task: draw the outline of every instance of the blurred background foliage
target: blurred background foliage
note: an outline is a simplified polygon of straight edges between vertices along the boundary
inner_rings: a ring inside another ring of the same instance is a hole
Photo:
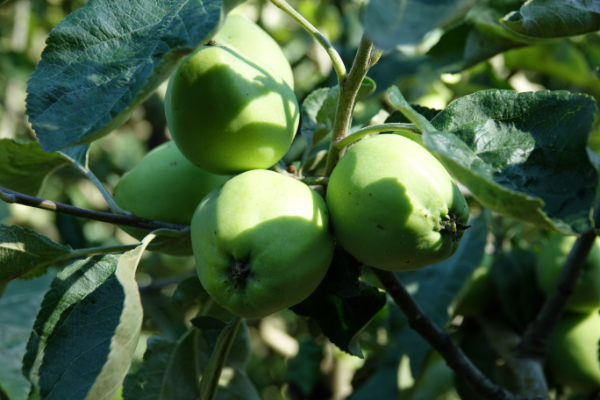
[[[467,396],[441,358],[432,352],[419,376],[412,376],[405,356],[398,365],[397,359],[387,357],[393,351],[388,339],[390,307],[385,307],[359,336],[365,360],[345,354],[324,339],[315,327],[289,310],[261,320],[248,321],[252,350],[248,374],[263,399],[342,399],[354,392],[352,399],[373,398],[374,392],[365,393],[365,382],[383,364],[392,362],[391,378],[398,378],[398,392],[406,399],[458,399],[457,390]],[[356,105],[353,123],[363,125],[373,121],[382,122],[392,109],[382,94],[391,84],[397,84],[409,102],[440,110],[456,98],[481,90],[496,88],[521,91],[564,90],[600,97],[600,35],[595,33],[512,50],[462,71],[454,71],[453,66],[429,51],[443,34],[442,29],[431,32],[418,46],[403,46],[385,54],[368,75],[379,85],[376,93]],[[26,82],[40,59],[48,32],[68,14],[85,4],[85,0],[13,0],[0,7],[0,137],[27,141],[36,140],[25,115]],[[134,372],[141,362],[147,338],[157,333],[175,341],[190,325],[190,321],[200,304],[175,304],[171,298],[178,282],[196,273],[193,259],[147,252],[137,272],[145,313],[144,328],[132,367]],[[90,168],[111,192],[121,176],[135,165],[146,152],[169,139],[163,109],[164,85],[134,112],[130,120],[116,131],[93,144],[90,153]],[[278,41],[293,68],[297,96],[300,102],[314,89],[337,84],[331,63],[323,49],[290,18],[266,0],[250,0],[240,7],[243,14],[260,25]],[[4,223],[30,227],[56,241],[78,248],[137,242],[119,229],[112,225],[0,202],[0,219]],[[361,0],[291,0],[291,4],[334,43],[349,68],[363,30],[360,21]],[[51,175],[39,197],[91,209],[109,211],[102,196],[89,180],[74,168],[66,167]],[[547,238],[547,234],[526,224],[503,219],[495,227],[500,247],[537,253]],[[458,318],[449,329],[459,341],[468,341],[476,354],[489,347],[469,325]],[[492,352],[489,359],[475,360],[500,380],[506,380],[505,373]],[[597,120],[590,138],[591,148],[600,153],[600,133]],[[375,283],[375,279],[366,270],[363,279]]]

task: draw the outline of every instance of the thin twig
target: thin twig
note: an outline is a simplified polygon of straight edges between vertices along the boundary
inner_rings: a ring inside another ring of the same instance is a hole
[[[443,331],[431,322],[417,303],[413,299],[393,272],[371,268],[387,291],[408,318],[410,327],[422,336],[446,361],[449,367],[477,394],[484,399],[491,400],[515,400],[523,398],[508,391],[490,381],[468,358],[454,342],[448,333]]]
[[[308,33],[312,35],[319,44],[325,49],[331,60],[334,69],[337,75],[339,85],[342,86],[346,77],[346,68],[339,54],[325,36],[299,13],[294,9],[284,0],[271,0],[272,3],[286,13],[300,24]]]
[[[54,202],[30,196],[0,187],[0,199],[8,203],[20,204],[41,209],[65,214],[94,220],[104,222],[150,230],[167,229],[185,232],[189,231],[189,226],[156,221],[131,215],[119,215],[103,212],[88,210],[61,203]]]
[[[370,67],[370,60],[373,43],[363,35],[357,53],[350,71],[344,84],[340,86],[340,91],[333,128],[332,140],[328,155],[324,176],[328,177],[343,155],[343,149],[338,149],[334,144],[345,138],[351,125],[352,113],[357,93]]]

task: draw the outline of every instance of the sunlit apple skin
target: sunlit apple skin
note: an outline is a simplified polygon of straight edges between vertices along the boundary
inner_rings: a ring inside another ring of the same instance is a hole
[[[583,313],[588,313],[596,309],[600,308],[600,240],[596,239],[591,249],[586,262],[578,278],[573,291],[568,301],[566,308],[571,311]],[[539,255],[536,264],[536,274],[538,285],[544,294],[548,295],[554,291],[561,271],[572,248],[577,238],[573,236],[564,236],[560,234],[554,234],[550,239]]]
[[[192,55],[184,60],[171,77],[167,91],[165,104],[167,121],[173,139],[181,151],[191,162],[207,171],[217,174],[235,174],[249,170],[269,168],[275,164],[287,151],[294,137],[299,121],[298,104],[293,90],[270,68],[228,46],[213,45],[202,47]]]
[[[600,389],[600,364],[598,360],[600,333],[600,315],[597,310],[588,314],[574,313],[565,313],[553,332],[548,363],[548,368],[558,383],[570,386],[575,392],[590,394]]]
[[[181,153],[174,143],[170,141],[159,146],[151,151],[132,169],[122,176],[114,190],[114,199],[121,208],[132,213],[137,216],[164,222],[186,225],[190,224],[193,215],[200,201],[210,192],[227,181],[231,176],[211,174],[190,163]],[[163,250],[166,254],[179,255],[192,255],[191,241]],[[146,230],[122,226],[121,228],[134,237],[141,240],[150,232]]]
[[[235,14],[229,14],[225,20],[224,24],[213,38],[217,43],[221,42],[233,46],[241,52],[269,67],[284,79],[283,80],[294,90],[294,78],[290,64],[277,42],[266,32],[256,24],[243,16]]]
[[[236,315],[247,318],[260,318],[289,307],[302,301],[314,291],[325,275],[333,256],[334,244],[329,228],[328,210],[324,201],[316,192],[297,180],[272,171],[256,170],[238,175],[221,187],[213,191],[201,202],[192,219],[191,234],[198,275],[203,286],[219,305]]]
[[[335,235],[341,246],[360,261],[370,266],[391,271],[402,271],[413,270],[445,260],[457,250],[463,231],[457,231],[455,237],[441,226],[455,217],[458,224],[466,225],[469,215],[469,208],[462,194],[445,169],[431,154],[418,144],[406,138],[395,135],[379,135],[361,140],[344,155],[332,173],[327,190],[327,202]]]

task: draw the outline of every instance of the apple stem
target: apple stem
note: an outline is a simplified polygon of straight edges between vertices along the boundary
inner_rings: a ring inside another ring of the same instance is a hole
[[[337,148],[335,144],[341,141],[347,136],[352,120],[352,114],[357,94],[364,79],[370,67],[371,54],[373,47],[373,43],[363,34],[352,66],[347,78],[340,86],[340,91],[332,133],[332,138],[327,160],[324,176],[329,177],[344,153],[344,148]]]

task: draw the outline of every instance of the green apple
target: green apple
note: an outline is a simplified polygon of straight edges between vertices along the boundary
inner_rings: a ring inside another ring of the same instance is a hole
[[[558,383],[569,386],[576,392],[590,394],[600,389],[600,364],[598,359],[600,334],[600,315],[597,310],[589,314],[571,313],[565,313],[557,325],[553,333],[548,361],[548,369]]]
[[[211,45],[204,46],[184,60],[172,76],[167,91],[165,104],[167,121],[172,137],[183,154],[193,163],[210,172],[218,174],[233,174],[251,170],[271,167],[285,154],[290,146],[297,129],[299,118],[298,104],[293,91],[282,78],[268,67],[228,46]]]
[[[189,162],[181,153],[173,142],[167,142],[150,151],[135,167],[122,176],[114,190],[114,200],[123,209],[131,212],[137,216],[159,221],[177,224],[189,225],[196,209],[201,200],[210,192],[227,181],[231,176],[216,175],[206,172]],[[189,241],[163,251],[169,254],[176,255],[192,255],[191,243]],[[134,237],[140,240],[150,232],[146,230],[122,226],[122,229]]]
[[[456,298],[456,306],[453,314],[468,317],[480,314],[492,303],[496,295],[494,286],[491,275],[491,270],[494,258],[491,254],[484,253],[483,258],[480,264],[473,272],[463,287],[459,292]]]
[[[387,134],[364,139],[352,147],[342,158],[332,173],[327,190],[327,204],[330,210],[332,226],[336,237],[341,246],[360,261],[369,266],[392,271],[402,271],[413,270],[445,260],[456,251],[469,215],[469,208],[462,194],[445,169],[427,150],[411,140],[400,136]]]
[[[283,52],[275,40],[266,32],[256,24],[241,15],[231,14],[227,16],[222,27],[213,38],[217,43],[224,43],[234,47],[241,52],[269,67],[279,75],[293,90],[294,86],[294,79],[291,67]]]
[[[596,239],[591,249],[584,267],[577,281],[572,294],[567,303],[567,309],[574,312],[587,313],[600,308],[600,240]],[[562,268],[577,238],[573,236],[566,236],[559,234],[554,234],[540,253],[537,260],[535,269],[538,285],[544,294],[549,295],[555,288]]]
[[[209,194],[200,204],[194,215],[191,226],[191,234],[198,275],[203,286],[216,302],[235,315],[248,318],[260,318],[299,303],[314,291],[325,275],[333,256],[334,244],[329,228],[328,210],[324,201],[314,190],[293,178],[267,170],[255,170],[240,174]]]

